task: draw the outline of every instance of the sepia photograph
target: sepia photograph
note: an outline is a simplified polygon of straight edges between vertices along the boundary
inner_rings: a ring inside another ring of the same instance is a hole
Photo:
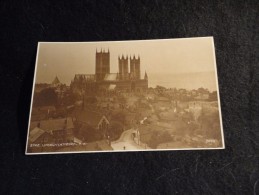
[[[36,60],[26,147],[26,154],[82,153],[91,152],[112,152],[143,151],[225,149],[220,102],[214,42],[213,37],[128,41],[87,42],[39,42]]]

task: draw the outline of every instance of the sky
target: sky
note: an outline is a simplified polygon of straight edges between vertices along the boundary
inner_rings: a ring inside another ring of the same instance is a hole
[[[168,39],[156,40],[134,41],[101,42],[54,43],[56,42],[49,43],[45,42],[40,43],[38,49],[38,56],[36,78],[36,83],[51,83],[56,75],[62,83],[70,84],[75,74],[95,74],[95,56],[96,50],[100,51],[102,49],[106,51],[110,50],[110,57],[111,73],[118,73],[118,56],[124,55],[125,56],[140,56],[141,72],[141,76],[143,79],[145,71],[150,75],[152,80],[152,75],[159,75],[165,79],[170,77],[170,75],[188,73],[215,72],[213,37],[204,37],[202,38]]]

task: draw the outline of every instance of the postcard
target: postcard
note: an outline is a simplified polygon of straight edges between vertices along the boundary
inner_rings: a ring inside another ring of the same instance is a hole
[[[71,153],[146,151],[187,150],[225,149],[224,140],[217,72],[213,37],[127,41],[87,42],[39,42],[36,61],[26,148],[26,154],[48,154]]]

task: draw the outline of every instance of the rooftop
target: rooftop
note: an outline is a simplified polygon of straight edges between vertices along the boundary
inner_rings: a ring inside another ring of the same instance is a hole
[[[43,130],[48,132],[51,131],[67,129],[71,129],[74,128],[74,127],[73,123],[72,118],[68,117],[69,118],[55,119],[45,120],[39,121],[35,121],[30,124],[30,129],[33,129],[37,127]]]
[[[93,74],[76,74],[75,77],[75,79],[80,79],[88,81],[95,81],[95,75]]]
[[[41,135],[45,133],[45,131],[37,127],[36,127],[31,131],[30,132],[29,140],[32,142],[33,142],[38,139]]]
[[[92,126],[95,127],[97,127],[102,119],[105,117],[105,121],[106,120],[108,121],[106,117],[102,114],[101,113],[88,110],[78,110],[75,112],[75,116],[77,120]]]
[[[118,80],[118,78],[117,73],[108,73],[110,74],[106,74],[104,78],[105,81],[114,81]]]
[[[60,84],[60,82],[57,76],[56,76],[52,83],[53,85],[58,84]]]

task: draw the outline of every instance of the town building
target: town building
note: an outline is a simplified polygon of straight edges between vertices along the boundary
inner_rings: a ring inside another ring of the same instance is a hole
[[[62,99],[69,90],[69,87],[64,84],[60,82],[59,78],[56,76],[52,82],[50,83],[52,84],[44,83],[36,83],[34,88],[34,92],[37,93],[39,93],[46,89],[50,89],[50,88],[54,90],[55,90],[56,93],[59,99]]]
[[[34,144],[38,144],[57,143],[62,143],[73,142],[73,133],[74,127],[73,122],[71,117],[67,117],[69,118],[53,119],[47,120],[35,121],[31,122],[30,126],[30,130],[29,141]]]
[[[82,140],[85,139],[87,139],[87,137],[85,137],[86,133],[88,133],[92,130],[94,131],[93,134],[96,134],[100,136],[100,139],[107,139],[108,137],[108,131],[110,123],[106,116],[98,112],[87,110],[76,110],[75,114],[74,112],[75,121],[78,125],[83,126],[86,128],[83,130],[77,130],[81,131],[76,133],[80,136],[77,137]],[[82,132],[85,131],[87,132]]]
[[[36,121],[45,120],[51,118],[52,116],[56,111],[56,110],[55,106],[37,106],[36,108],[36,106],[32,108],[31,117],[31,121]]]
[[[58,78],[57,75],[52,82],[51,85],[53,87],[57,87],[61,85],[61,83]]]

